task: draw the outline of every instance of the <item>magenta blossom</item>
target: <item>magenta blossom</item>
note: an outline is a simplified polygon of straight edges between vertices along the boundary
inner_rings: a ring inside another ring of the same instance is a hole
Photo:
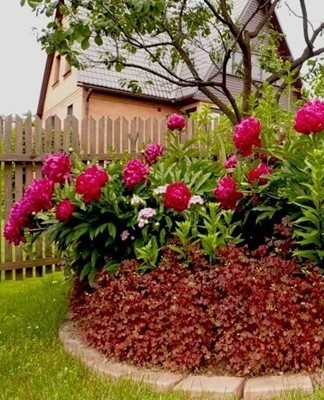
[[[175,113],[174,113],[170,115],[167,120],[167,128],[172,131],[176,130],[180,131],[185,127],[186,123],[186,121],[183,115]]]
[[[226,210],[231,210],[235,209],[238,200],[239,200],[243,197],[243,193],[237,190],[236,183],[232,176],[225,176],[218,181],[218,184],[214,191],[214,194],[217,202],[219,202],[221,207]]]
[[[14,204],[11,210],[9,218],[5,225],[4,230],[4,237],[11,243],[18,245],[22,242],[22,243],[26,242],[23,229],[28,223],[30,215],[32,211],[32,206],[30,202],[26,201],[27,200],[23,198]]]
[[[250,184],[256,183],[260,185],[264,185],[268,182],[268,178],[263,176],[272,173],[272,168],[268,167],[265,163],[261,162],[257,165],[257,167],[251,169],[248,174],[248,180]]]
[[[149,169],[141,160],[137,159],[132,159],[134,160],[129,160],[124,167],[122,173],[122,179],[127,189],[132,190],[138,184],[145,181],[147,176],[149,173]]]
[[[60,201],[56,208],[56,218],[60,221],[64,222],[68,221],[71,217],[73,212],[75,211],[75,207],[71,202],[69,199],[65,199],[61,201]]]
[[[46,211],[52,208],[53,182],[46,179],[39,180],[35,178],[25,192],[23,198],[19,201],[15,203],[11,210],[9,218],[4,227],[4,237],[11,243],[18,244],[26,241],[24,234],[24,229],[31,221],[31,215],[42,210]]]
[[[316,133],[321,132],[324,128],[324,101],[319,99],[315,99],[307,102],[304,106],[299,109],[295,115],[294,129],[298,132],[305,134]]]
[[[24,200],[29,203],[31,212],[46,211],[53,207],[52,200],[54,185],[52,181],[46,178],[44,179],[34,179],[30,185],[26,190],[24,196]]]
[[[189,203],[191,196],[190,190],[184,183],[180,182],[175,182],[177,183],[172,183],[167,186],[164,196],[164,205],[169,208],[172,208],[177,211],[181,212],[188,208]]]
[[[63,184],[66,180],[70,180],[71,176],[70,174],[71,170],[71,161],[68,155],[63,153],[56,153],[58,154],[49,155],[45,158],[42,169],[43,176],[56,183]]]
[[[163,155],[163,150],[164,150],[162,145],[154,143],[149,143],[151,144],[148,144],[144,151],[144,158],[147,164],[150,165],[151,165],[157,162],[157,158]]]
[[[254,146],[261,147],[261,141],[260,137],[261,129],[261,125],[260,121],[253,117],[248,118],[243,120],[235,126],[234,130],[233,141],[237,149],[243,156],[247,156],[251,155]]]
[[[23,226],[19,225],[17,222],[12,219],[9,219],[5,225],[4,230],[4,236],[6,240],[8,240],[9,243],[13,243],[14,245],[18,245],[21,243],[25,243],[26,241],[23,230]]]
[[[101,193],[101,187],[105,185],[109,178],[108,174],[98,165],[94,165],[89,167],[85,170],[77,177],[75,185],[77,193],[83,195],[83,201],[86,203],[99,200]]]
[[[228,157],[224,165],[226,169],[230,169],[235,167],[238,161],[236,156],[235,155],[231,155],[233,156]]]

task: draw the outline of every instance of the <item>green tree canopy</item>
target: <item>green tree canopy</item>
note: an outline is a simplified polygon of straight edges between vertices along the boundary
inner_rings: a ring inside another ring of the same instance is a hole
[[[114,68],[119,71],[129,67],[152,73],[166,82],[184,88],[196,87],[234,123],[243,117],[251,114],[252,108],[251,95],[254,91],[257,99],[262,97],[260,82],[255,81],[253,75],[253,62],[256,55],[262,69],[266,74],[266,83],[279,85],[278,99],[287,86],[296,80],[304,63],[324,52],[324,47],[317,46],[318,39],[324,32],[324,21],[315,28],[308,20],[306,0],[295,0],[299,5],[299,18],[302,20],[305,46],[299,57],[293,60],[286,56],[278,57],[283,43],[283,38],[273,25],[273,15],[277,7],[287,7],[286,2],[282,0],[258,0],[254,9],[242,21],[237,11],[238,4],[247,4],[239,0],[60,0],[27,0],[28,4],[37,12],[45,13],[51,20],[40,39],[41,43],[48,53],[56,51],[65,56],[70,64],[79,68],[83,68],[92,62],[104,64],[108,68]],[[235,67],[243,82],[242,94],[239,99],[233,95],[228,85],[228,73],[233,70],[233,56],[236,52],[240,54],[240,61]],[[87,53],[87,48],[98,45],[98,54],[93,60]],[[132,56],[139,52],[150,62],[134,62]],[[125,82],[133,91],[140,90],[137,81]],[[209,74],[201,67],[202,59],[210,65]],[[21,0],[22,6],[27,1]]]

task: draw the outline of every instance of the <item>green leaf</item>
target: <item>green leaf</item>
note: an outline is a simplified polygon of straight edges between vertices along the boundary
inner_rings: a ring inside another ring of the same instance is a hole
[[[117,233],[115,225],[111,222],[110,222],[106,225],[108,225],[108,231],[110,236],[114,239],[115,239],[116,235],[116,231]]]
[[[82,50],[87,50],[89,48],[90,44],[89,40],[86,38],[84,38],[81,42],[81,46]]]

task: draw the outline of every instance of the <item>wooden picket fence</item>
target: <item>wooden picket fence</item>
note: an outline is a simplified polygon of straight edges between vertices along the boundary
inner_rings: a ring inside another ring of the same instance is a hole
[[[36,276],[40,276],[60,268],[60,260],[56,255],[52,244],[45,241],[39,243],[31,249],[26,249],[24,245],[15,246],[6,242],[3,236],[4,225],[9,216],[12,205],[21,199],[25,189],[34,179],[42,176],[41,170],[42,162],[47,154],[58,152],[66,152],[72,149],[84,161],[98,160],[98,162],[109,162],[113,151],[115,157],[126,151],[135,156],[139,154],[145,143],[155,142],[165,144],[166,121],[153,118],[144,119],[137,117],[130,119],[124,117],[112,118],[108,116],[98,119],[90,118],[79,121],[73,116],[69,116],[63,121],[56,117],[51,117],[45,120],[7,116],[9,117],[0,118],[0,280],[21,279]],[[192,130],[189,126],[182,136],[183,141],[192,135]]]

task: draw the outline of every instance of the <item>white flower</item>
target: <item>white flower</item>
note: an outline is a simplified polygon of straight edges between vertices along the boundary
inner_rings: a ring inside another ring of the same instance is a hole
[[[165,186],[160,186],[153,190],[153,194],[155,195],[164,194],[166,192],[167,186],[168,185],[163,185]]]
[[[146,203],[144,199],[139,196],[135,194],[132,197],[131,201],[131,205],[134,206],[145,205]]]
[[[190,198],[188,206],[190,207],[191,205],[198,204],[203,205],[204,203],[203,198],[201,196],[197,195],[194,195]]]
[[[145,226],[145,225],[149,223],[149,219],[155,215],[156,215],[156,210],[148,207],[149,208],[144,208],[139,211],[137,219],[138,225],[141,228]]]

